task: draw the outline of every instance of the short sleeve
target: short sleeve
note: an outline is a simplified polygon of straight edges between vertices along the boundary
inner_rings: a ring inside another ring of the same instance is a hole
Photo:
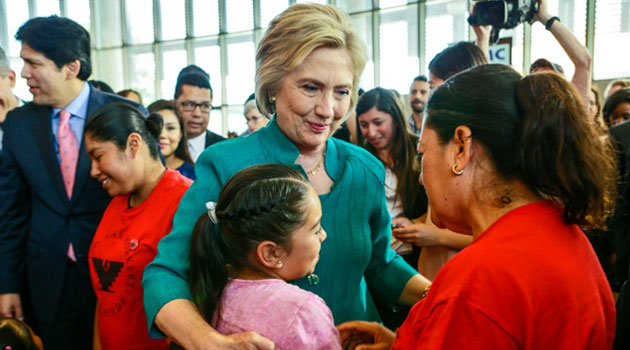
[[[500,349],[507,350],[520,348],[513,337],[493,319],[477,307],[459,298],[452,298],[441,302],[430,309],[420,304],[416,305],[397,333],[392,350],[413,349]]]

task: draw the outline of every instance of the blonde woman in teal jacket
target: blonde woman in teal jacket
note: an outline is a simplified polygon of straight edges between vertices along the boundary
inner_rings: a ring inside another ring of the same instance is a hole
[[[304,279],[293,281],[296,285],[323,298],[332,311],[336,324],[352,319],[379,321],[372,298],[377,298],[392,307],[397,303],[412,305],[417,301],[429,283],[390,249],[390,221],[384,193],[384,168],[378,160],[362,149],[330,137],[356,102],[359,78],[366,61],[363,45],[354,31],[346,14],[333,5],[302,4],[292,6],[273,20],[259,46],[257,55],[256,96],[261,112],[274,117],[266,127],[249,136],[215,144],[202,153],[195,166],[197,179],[183,198],[174,219],[172,232],[160,242],[156,259],[148,266],[144,274],[145,306],[151,336],[160,336],[164,333],[186,348],[231,349],[236,348],[259,349],[274,349],[271,342],[252,332],[227,336],[218,334],[201,316],[192,299],[188,283],[190,241],[194,223],[206,210],[205,203],[216,200],[221,188],[235,172],[256,164],[273,163],[288,165],[301,172],[311,183],[320,197],[323,212],[322,225],[328,234],[327,240],[323,242],[319,262],[314,270],[320,281]]]

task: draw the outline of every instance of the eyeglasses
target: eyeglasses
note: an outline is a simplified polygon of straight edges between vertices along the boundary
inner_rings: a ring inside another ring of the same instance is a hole
[[[204,113],[209,113],[211,108],[211,104],[210,102],[206,102],[198,103],[191,101],[178,101],[178,103],[182,108],[182,110],[186,112],[190,112],[194,111],[197,107],[199,107],[201,112]]]

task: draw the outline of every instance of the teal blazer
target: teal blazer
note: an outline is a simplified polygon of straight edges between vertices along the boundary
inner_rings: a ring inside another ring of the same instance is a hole
[[[322,244],[320,259],[315,270],[321,282],[314,286],[309,285],[305,278],[291,282],[302,288],[312,292],[323,298],[332,311],[336,323],[352,320],[378,321],[379,317],[373,301],[373,296],[393,307],[409,279],[418,273],[390,248],[391,226],[384,191],[384,169],[382,163],[365,150],[332,137],[326,142],[325,169],[334,182],[330,193],[319,196],[323,212],[322,225],[327,233],[327,238]],[[166,303],[175,299],[192,299],[188,283],[190,242],[192,231],[197,220],[206,210],[204,203],[217,200],[221,188],[233,174],[247,167],[258,164],[275,163],[291,166],[307,177],[303,168],[295,163],[300,151],[281,131],[273,118],[266,127],[244,138],[237,138],[218,143],[206,149],[200,156],[195,166],[196,180],[184,196],[175,215],[172,232],[159,242],[157,258],[146,267],[143,280],[145,308],[151,336],[163,336],[153,321],[157,313]]]

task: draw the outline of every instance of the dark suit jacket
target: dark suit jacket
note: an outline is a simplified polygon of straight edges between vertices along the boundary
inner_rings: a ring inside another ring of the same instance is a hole
[[[219,135],[208,130],[206,130],[206,134],[205,147],[206,148],[217,142],[224,140],[225,140],[225,138]]]
[[[101,217],[111,198],[98,181],[90,177],[91,162],[82,143],[80,147],[72,199],[68,199],[63,186],[51,128],[52,107],[29,103],[10,112],[4,124],[3,151],[0,172],[0,293],[19,293],[26,276],[31,298],[31,302],[38,319],[48,322],[54,322],[61,294],[68,259],[67,255],[68,245],[72,243],[85,293],[92,293],[87,261],[90,244]],[[86,123],[97,108],[114,101],[134,102],[90,88]],[[146,113],[144,107],[139,106],[141,110]]]
[[[615,142],[618,157],[617,157],[619,169],[620,181],[618,188],[618,197],[614,215],[609,225],[609,229],[615,240],[615,249],[617,256],[615,264],[615,277],[618,283],[623,283],[624,279],[627,279],[621,290],[616,304],[617,310],[617,325],[614,349],[628,349],[630,345],[630,285],[628,284],[630,280],[630,270],[629,266],[630,262],[630,122],[626,122],[613,126],[610,130],[610,134]]]

